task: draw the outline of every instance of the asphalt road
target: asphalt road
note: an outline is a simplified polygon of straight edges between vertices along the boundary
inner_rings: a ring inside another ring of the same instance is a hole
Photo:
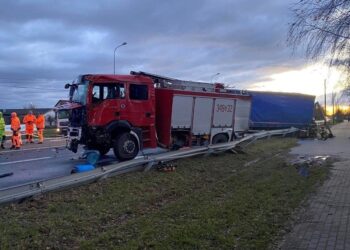
[[[0,148],[0,175],[8,173],[12,173],[12,175],[0,178],[0,189],[3,189],[37,181],[50,179],[68,175],[70,175],[75,166],[83,164],[88,164],[86,160],[79,157],[83,154],[82,147],[79,147],[79,152],[75,154],[65,148],[66,143],[64,138],[53,138],[45,140],[44,144],[23,144],[20,150],[10,150],[10,140],[5,143],[6,149],[2,150]],[[118,162],[111,149],[108,154],[100,159],[96,165],[100,166],[106,165]],[[159,153],[157,152],[163,151],[159,148],[154,150],[144,150],[143,154]]]
[[[74,166],[75,162],[71,159],[75,155],[65,149],[65,140],[62,138],[56,138],[54,139],[48,139],[42,144],[24,144],[20,150],[9,150],[10,145],[8,141],[5,150],[0,150],[0,175],[6,173],[13,173],[13,175],[1,178],[0,179],[0,189],[8,187],[22,184],[38,180],[52,178],[69,174]]]

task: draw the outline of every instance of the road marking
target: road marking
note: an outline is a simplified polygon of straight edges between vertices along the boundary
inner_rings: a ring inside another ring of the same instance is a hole
[[[22,148],[19,150],[11,150],[1,151],[0,149],[0,154],[4,153],[17,152],[29,151],[34,150],[46,149],[55,148],[64,148],[67,146],[63,145],[58,146],[60,145],[56,146],[43,147],[31,148]]]
[[[10,162],[6,162],[0,163],[0,165],[4,165],[13,164],[25,162],[35,161],[47,159],[54,158],[52,157],[40,157],[42,158],[37,158],[29,159],[14,161]]]
[[[58,138],[52,139],[54,138],[50,139],[46,138],[46,140],[49,140],[51,142],[61,141],[65,141],[66,139],[65,138],[61,138],[57,139]]]

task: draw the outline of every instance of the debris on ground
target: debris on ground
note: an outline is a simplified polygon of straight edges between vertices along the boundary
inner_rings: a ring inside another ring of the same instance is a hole
[[[85,164],[83,165],[79,165],[75,166],[71,172],[72,173],[78,173],[90,171],[95,169],[95,167],[93,165],[89,164]]]
[[[247,167],[258,162],[260,159],[261,158],[257,158],[257,159],[250,161],[244,164],[244,167]]]
[[[176,170],[176,164],[172,163],[161,163],[157,165],[156,169],[161,172],[175,172]]]
[[[7,176],[12,176],[13,174],[13,172],[9,172],[5,173],[0,173],[0,178],[9,177]]]
[[[325,165],[330,158],[329,154],[324,156],[301,156],[296,159],[295,159],[290,162],[297,170],[300,175],[304,177],[308,177],[310,172],[309,171],[310,168],[313,167],[321,167]]]
[[[235,154],[246,154],[246,152],[245,152],[243,147],[239,145],[237,145],[237,146],[231,149],[231,152]]]
[[[83,159],[86,159],[89,164],[94,165],[97,163],[100,158],[100,154],[99,151],[95,150],[85,150],[82,156]]]

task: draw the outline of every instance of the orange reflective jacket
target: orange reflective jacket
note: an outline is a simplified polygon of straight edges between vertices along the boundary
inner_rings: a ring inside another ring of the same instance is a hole
[[[11,113],[11,129],[15,131],[21,130],[20,129],[20,121],[15,112]]]
[[[41,129],[45,128],[45,119],[44,115],[39,115],[37,119],[36,120],[36,125],[37,129]]]
[[[32,127],[34,124],[36,120],[36,117],[32,114],[28,114],[24,117],[23,122],[24,124],[25,122],[26,126]]]

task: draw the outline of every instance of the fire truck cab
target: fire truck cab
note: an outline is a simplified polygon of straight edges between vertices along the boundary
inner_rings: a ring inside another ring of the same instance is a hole
[[[89,149],[96,149],[103,155],[113,148],[114,153],[119,160],[128,160],[134,158],[144,148],[155,148],[159,146],[170,149],[177,149],[185,146],[204,145],[229,141],[235,138],[235,132],[243,132],[247,129],[250,109],[250,96],[243,93],[233,93],[225,89],[223,85],[185,81],[164,77],[142,72],[131,72],[131,75],[82,75],[74,82],[65,86],[70,91],[70,103],[61,108],[70,110],[67,147],[75,153],[81,143]]]

